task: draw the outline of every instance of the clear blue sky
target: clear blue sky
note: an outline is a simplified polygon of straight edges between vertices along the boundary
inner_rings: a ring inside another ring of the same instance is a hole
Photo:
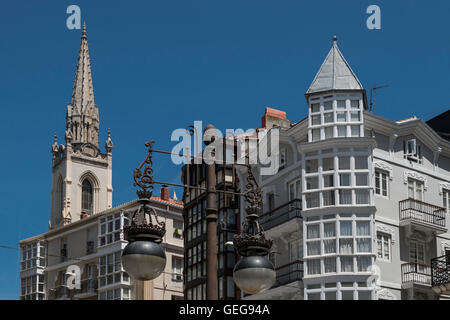
[[[0,8],[0,151],[0,190],[2,227],[0,245],[18,246],[18,240],[47,231],[50,211],[51,161],[50,148],[55,131],[63,142],[66,103],[70,102],[81,31],[66,29],[67,5],[78,4],[87,26],[96,103],[100,111],[100,138],[102,150],[108,126],[112,129],[114,205],[133,199],[132,172],[145,155],[144,141],[155,138],[158,148],[171,150],[170,134],[176,128],[184,127],[196,120],[214,124],[219,128],[251,128],[259,125],[265,105],[286,110],[290,120],[296,122],[305,117],[307,112],[304,94],[330,48],[332,36],[337,34],[339,47],[366,89],[375,84],[389,84],[389,88],[377,92],[375,113],[393,120],[415,115],[426,120],[450,108],[450,5],[449,1],[289,1],[116,1],[17,1],[1,1]],[[17,299],[19,295],[19,252],[0,249],[0,299]],[[155,156],[155,179],[179,182],[179,168],[171,164],[165,156]],[[381,7],[382,30],[367,30],[365,9],[373,3]]]

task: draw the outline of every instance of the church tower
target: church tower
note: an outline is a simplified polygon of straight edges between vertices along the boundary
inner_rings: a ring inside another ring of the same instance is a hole
[[[65,144],[58,144],[57,137],[55,133],[52,149],[52,170],[51,215],[49,223],[49,229],[53,229],[79,220],[112,207],[112,151],[113,145],[109,129],[105,147],[106,152],[102,153],[98,145],[99,117],[98,107],[95,103],[86,28],[85,24],[83,27],[80,48],[76,71],[71,103],[67,105],[66,120]]]

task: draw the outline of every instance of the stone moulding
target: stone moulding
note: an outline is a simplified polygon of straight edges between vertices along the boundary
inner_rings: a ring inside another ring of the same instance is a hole
[[[407,184],[408,182],[408,178],[414,179],[420,181],[424,183],[424,188],[425,190],[428,189],[428,182],[426,177],[416,172],[410,171],[405,171],[404,174],[404,184]]]
[[[393,178],[393,170],[392,166],[391,166],[385,162],[381,161],[375,161],[373,164],[375,168],[386,171],[389,173],[389,180],[392,180]]]

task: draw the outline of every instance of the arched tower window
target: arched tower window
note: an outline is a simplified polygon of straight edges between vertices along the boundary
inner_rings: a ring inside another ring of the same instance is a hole
[[[82,184],[82,212],[87,213],[90,215],[93,213],[93,188],[91,182],[87,179],[85,179]]]

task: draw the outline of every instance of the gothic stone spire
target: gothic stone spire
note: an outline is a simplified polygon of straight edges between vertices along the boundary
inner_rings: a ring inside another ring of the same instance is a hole
[[[86,28],[84,23],[82,34],[79,54],[75,77],[72,97],[72,101],[67,107],[66,128],[72,144],[82,144],[89,143],[98,148],[98,141],[99,119],[98,108],[95,104],[94,99],[93,84],[91,70]]]

